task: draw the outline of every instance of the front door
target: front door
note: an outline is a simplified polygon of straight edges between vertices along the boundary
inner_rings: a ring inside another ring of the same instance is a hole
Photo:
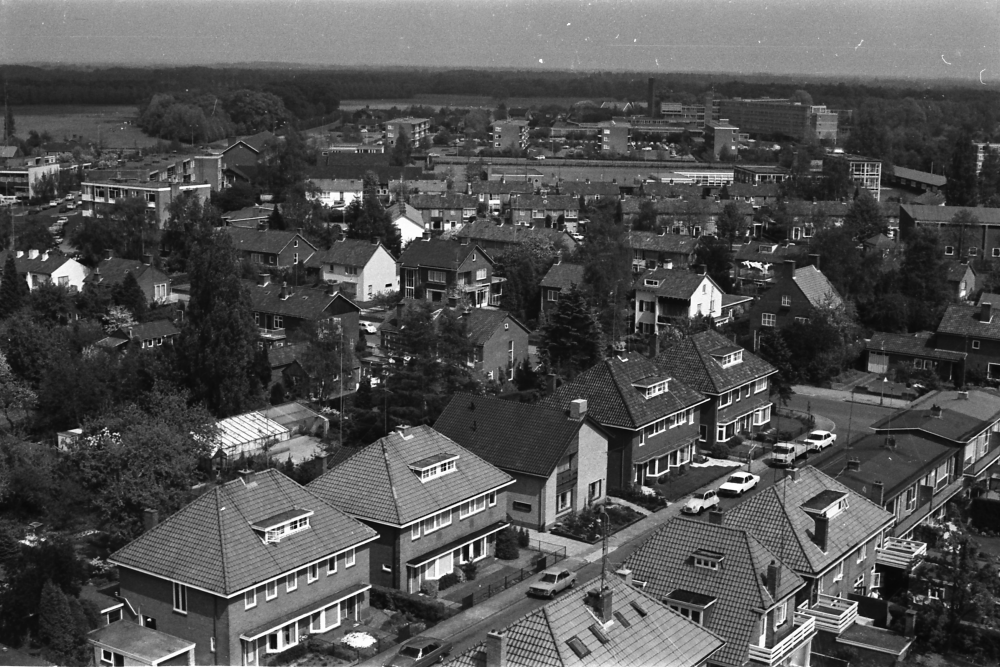
[[[353,596],[340,602],[340,618],[343,620],[352,621],[356,621],[356,608],[355,597]]]

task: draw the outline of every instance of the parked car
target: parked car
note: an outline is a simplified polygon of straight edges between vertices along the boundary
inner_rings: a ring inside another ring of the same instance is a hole
[[[719,504],[720,500],[715,490],[707,490],[694,493],[682,508],[682,512],[686,514],[700,514],[707,509],[711,509]]]
[[[759,476],[746,472],[738,472],[731,475],[724,484],[721,485],[718,491],[718,495],[739,496],[756,487],[760,479]]]
[[[437,663],[450,653],[453,647],[452,642],[428,637],[418,637],[405,642],[395,656],[387,663],[389,667],[424,667]]]
[[[773,445],[772,462],[774,466],[781,467],[793,467],[797,458],[805,455],[810,449],[809,445],[803,442],[780,442]]]
[[[365,333],[370,334],[374,334],[378,333],[378,327],[377,323],[364,321],[360,323],[360,327]]]
[[[528,593],[532,595],[543,597],[553,598],[560,592],[576,585],[577,576],[566,568],[554,567],[543,571],[539,580],[532,584],[528,589]]]
[[[819,430],[814,430],[806,436],[805,441],[808,446],[810,451],[821,451],[827,447],[831,446],[835,443],[837,436],[829,431]]]

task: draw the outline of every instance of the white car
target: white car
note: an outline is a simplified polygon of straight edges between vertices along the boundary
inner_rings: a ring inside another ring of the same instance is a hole
[[[830,432],[822,430],[814,430],[806,436],[805,441],[809,447],[809,451],[821,451],[827,447],[831,446],[835,443],[837,436]]]
[[[746,472],[738,472],[731,475],[724,484],[721,485],[718,491],[719,495],[735,496],[739,496],[756,487],[760,479],[759,476]]]
[[[682,512],[686,514],[700,514],[704,511],[718,505],[720,500],[715,490],[707,490],[694,493],[682,508]]]
[[[373,322],[361,322],[360,327],[365,333],[370,334],[374,334],[378,333],[378,325]]]

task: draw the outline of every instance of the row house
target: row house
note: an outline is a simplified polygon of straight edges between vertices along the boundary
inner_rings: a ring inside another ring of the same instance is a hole
[[[272,283],[268,274],[260,274],[257,284],[244,279],[243,284],[249,295],[251,309],[263,343],[268,347],[284,346],[290,334],[292,338],[304,338],[308,336],[307,329],[326,328],[335,335],[340,335],[346,348],[353,348],[358,336],[360,308],[345,294],[334,285],[318,288]]]
[[[901,237],[905,241],[916,228],[926,228],[934,230],[940,234],[943,255],[947,258],[962,259],[979,257],[988,258],[1000,258],[1000,209],[976,207],[940,206],[908,204],[902,204],[899,208],[899,226]],[[952,222],[956,215],[963,212],[969,214],[976,220],[971,224],[957,225]]]
[[[662,266],[671,268],[686,269],[693,263],[697,239],[693,237],[667,233],[662,229],[658,232],[630,231],[626,238],[626,243],[632,254],[632,265],[633,273],[640,273],[646,269],[654,269]]]
[[[553,228],[539,227],[527,227],[506,223],[497,224],[492,220],[478,219],[466,225],[455,234],[455,238],[468,240],[495,255],[514,247],[529,242],[539,242],[543,244],[549,244],[557,251],[568,255],[573,253],[579,245],[577,240],[566,231]]]
[[[341,236],[326,250],[318,250],[307,262],[307,268],[318,270],[320,280],[326,282],[334,282],[344,289],[353,288],[355,298],[364,301],[369,301],[378,295],[388,292],[397,292],[399,288],[396,259],[382,243],[380,238],[376,237],[369,241],[358,239],[347,239]]]
[[[761,289],[774,282],[778,268],[790,261],[800,263],[804,261],[808,253],[808,246],[803,244],[785,243],[777,243],[764,240],[753,240],[739,247],[734,256],[734,276],[740,284],[747,285],[751,284]]]
[[[495,381],[502,384],[513,381],[516,368],[529,358],[529,329],[505,310],[491,309],[471,309],[463,312],[462,316],[465,321],[473,357],[467,362],[484,382]]]
[[[533,227],[562,228],[569,224],[576,224],[579,218],[579,198],[571,195],[554,194],[550,195],[525,195],[520,194],[511,196],[509,206],[509,220],[512,224]]]
[[[434,231],[441,231],[457,229],[476,218],[479,202],[476,196],[459,193],[417,195],[409,198],[408,204],[420,212],[425,223],[425,228]]]
[[[360,202],[363,196],[364,188],[364,183],[362,179],[317,179],[307,181],[312,187],[307,189],[307,198],[314,201],[318,201],[325,206],[337,209],[345,209],[349,207],[356,201]]]
[[[925,332],[906,334],[875,332],[864,344],[867,355],[866,366],[867,372],[885,376],[899,368],[933,371],[944,382],[952,382],[964,376],[964,370],[967,353],[936,348],[935,337]]]
[[[354,453],[308,485],[309,491],[377,531],[379,536],[370,546],[370,580],[372,584],[419,593],[424,583],[436,581],[466,563],[477,563],[493,557],[497,533],[507,526],[505,490],[514,482],[510,476],[428,426],[417,426],[392,433]]]
[[[541,301],[540,308],[542,312],[549,314],[558,307],[559,301],[562,295],[568,293],[574,286],[582,288],[584,284],[585,266],[580,264],[562,262],[562,255],[558,255],[555,263],[550,268],[540,282],[540,291]]]
[[[696,237],[715,234],[717,220],[723,209],[725,202],[703,199],[688,200],[676,199],[666,199],[653,202],[656,215],[656,225],[672,234]],[[638,199],[629,199],[622,203],[623,220],[630,225],[642,211],[643,201]],[[737,201],[737,206],[744,217],[748,228],[753,216],[753,207]]]
[[[637,197],[655,200],[672,199],[681,199],[690,201],[704,199],[706,195],[706,190],[711,191],[711,189],[700,185],[681,183],[668,183],[655,180],[647,180],[640,182]],[[626,198],[623,202],[623,208],[630,199]]]
[[[657,366],[705,396],[706,400],[700,404],[699,424],[701,441],[707,449],[719,442],[726,442],[737,434],[751,434],[769,427],[771,419],[770,377],[778,371],[767,362],[734,343],[715,330],[711,329],[685,338],[659,354],[655,360]]]
[[[717,523],[678,518],[657,529],[622,565],[633,586],[670,607],[678,614],[718,635],[726,644],[711,657],[709,664],[715,667],[769,667],[786,666],[811,667],[812,641],[816,635],[816,619],[796,614],[796,599],[806,589],[806,582],[748,530]]]
[[[979,306],[953,305],[948,306],[936,331],[935,338],[935,349],[964,355],[965,363],[961,374],[955,378],[958,385],[965,385],[965,372],[972,371],[981,376],[991,379],[1000,378],[1000,301],[995,304],[982,300]]]
[[[84,284],[112,288],[122,284],[128,274],[133,275],[141,288],[146,299],[147,303],[164,303],[172,300],[171,287],[171,281],[167,274],[155,267],[152,262],[152,256],[148,254],[144,255],[141,261],[115,257],[111,250],[106,250],[103,258],[89,275],[84,280]]]
[[[664,268],[646,269],[632,285],[633,299],[633,330],[645,334],[656,334],[672,322],[703,316],[722,319],[722,291],[712,278],[703,273],[695,273],[687,270]]]
[[[735,182],[731,185],[727,186],[724,194],[719,190],[718,195],[724,204],[727,199],[751,205],[755,211],[763,206],[774,204],[777,200],[780,194],[779,186],[775,183],[767,183],[755,184],[739,182]]]
[[[911,191],[919,193],[926,192],[938,192],[943,190],[947,182],[947,177],[943,175],[930,173],[894,165],[891,172],[882,172],[883,182],[889,185],[893,185]]]
[[[622,199],[621,188],[616,182],[594,181],[587,179],[583,181],[560,181],[558,188],[560,193],[575,197],[590,205],[603,201],[614,201]]]
[[[607,479],[608,437],[602,427],[587,414],[587,401],[583,399],[572,401],[568,412],[549,407],[478,396],[458,395],[453,398],[435,424],[435,429],[511,476],[515,482],[506,489],[507,514],[515,524],[546,532],[562,517],[606,501]],[[517,424],[520,436],[510,439],[509,431],[511,424]]]
[[[467,305],[478,307],[499,305],[503,279],[493,277],[493,260],[480,246],[470,243],[468,239],[456,240],[433,238],[426,231],[422,238],[414,241],[402,252],[398,262],[403,298],[429,302],[440,307]]]
[[[587,401],[588,413],[608,434],[608,460],[607,478],[610,489],[626,489],[633,484],[648,485],[690,463],[695,453],[695,444],[698,439],[700,408],[708,399],[643,356],[634,353],[618,355],[602,361],[559,388],[543,401],[544,405],[560,410],[572,410],[572,403],[580,398]]]
[[[755,335],[763,328],[776,328],[783,329],[795,323],[807,323],[816,309],[839,308],[843,307],[843,301],[836,289],[818,268],[819,255],[812,255],[815,264],[799,268],[791,261],[786,261],[777,272],[774,283],[750,308],[750,326]]]
[[[613,664],[658,667],[702,667],[713,664],[725,642],[723,638],[700,624],[675,612],[656,596],[630,586],[623,578],[617,576],[594,581],[568,593],[502,628],[488,632],[484,640],[447,662],[448,667],[535,667],[540,664],[571,664],[583,667],[602,667]]]
[[[262,665],[311,636],[341,631],[368,616],[369,549],[377,536],[376,532],[275,470],[256,472],[245,471],[239,479],[217,486],[157,526],[155,510],[147,510],[148,531],[109,557],[120,573],[116,598],[123,602],[123,618],[90,633],[96,665],[145,664]]]
[[[256,265],[279,269],[289,268],[308,261],[318,249],[300,233],[295,231],[271,230],[262,226],[256,229],[250,229],[238,227],[225,227],[222,232],[229,235],[233,246],[240,257]]]
[[[467,183],[466,193],[477,198],[478,206],[485,206],[490,215],[499,216],[509,207],[511,197],[515,195],[528,195],[533,194],[535,189],[532,183],[518,180],[507,181],[503,180],[475,180]]]
[[[789,200],[779,205],[791,221],[787,232],[789,240],[793,242],[801,241],[807,243],[817,232],[828,228],[842,225],[851,205],[845,202],[837,201],[815,201]]]
[[[26,252],[20,250],[14,251],[14,261],[17,274],[25,279],[29,291],[33,291],[42,285],[56,285],[74,292],[82,290],[88,271],[82,264],[58,251],[30,249]],[[0,264],[6,265],[7,257],[11,250],[0,251]]]

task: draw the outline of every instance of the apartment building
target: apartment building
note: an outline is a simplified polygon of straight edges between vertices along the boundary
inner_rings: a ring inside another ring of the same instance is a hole
[[[855,185],[869,190],[876,201],[880,201],[880,195],[882,175],[882,161],[873,158],[850,154],[833,154],[825,158],[825,162],[846,164],[848,176]]]
[[[598,133],[601,143],[601,152],[607,154],[626,154],[629,150],[629,143],[631,135],[631,123],[623,120],[613,120],[611,121],[605,121],[598,124]]]
[[[492,125],[490,136],[490,141],[493,148],[497,150],[511,149],[518,150],[522,150],[527,147],[529,127],[528,121],[524,120],[505,120],[501,121],[495,121]]]
[[[811,139],[837,142],[838,122],[837,113],[828,109],[823,105],[804,105],[785,99],[764,98],[760,99],[735,99],[718,100],[718,117],[726,118],[745,132],[762,135],[786,136],[797,141],[802,141]]]
[[[705,145],[712,153],[713,159],[718,160],[724,149],[730,157],[735,157],[738,145],[739,127],[730,123],[728,119],[724,118],[719,120],[706,122],[704,128]]]
[[[430,128],[430,119],[409,117],[391,119],[385,122],[386,143],[391,146],[395,146],[399,138],[404,135],[407,136],[412,145],[416,145],[424,138],[428,136]]]

